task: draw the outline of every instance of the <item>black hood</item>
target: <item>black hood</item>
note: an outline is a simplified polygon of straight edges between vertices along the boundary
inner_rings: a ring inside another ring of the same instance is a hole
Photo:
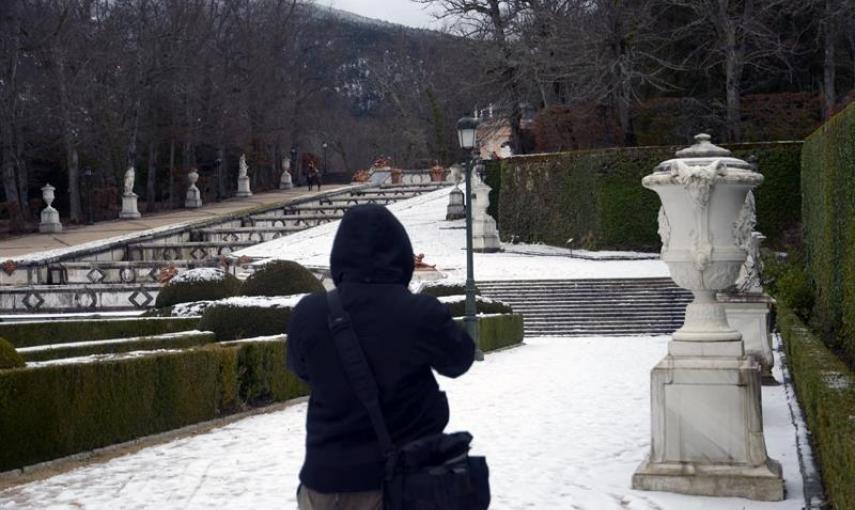
[[[331,274],[336,285],[344,281],[368,283],[397,283],[408,286],[414,270],[414,259],[412,245],[404,228],[394,215],[383,206],[371,204],[354,206],[348,210],[341,221],[333,244],[330,261]]]

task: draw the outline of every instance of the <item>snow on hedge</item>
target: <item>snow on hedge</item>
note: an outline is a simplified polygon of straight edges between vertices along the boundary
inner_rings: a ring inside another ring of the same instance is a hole
[[[223,281],[226,277],[226,272],[219,268],[203,267],[201,268],[195,268],[180,272],[179,274],[171,279],[169,283],[189,283],[212,282],[216,282]]]
[[[59,349],[82,347],[112,345],[118,345],[146,340],[153,341],[167,341],[184,337],[201,335],[207,333],[199,330],[190,330],[149,336],[121,338],[63,343],[59,343],[20,348],[16,350],[20,353],[28,353],[49,351]]]
[[[214,305],[220,305],[241,308],[294,308],[300,300],[308,294],[297,294],[288,296],[241,296],[224,299],[211,303]]]
[[[465,302],[467,296],[463,295],[449,295],[436,298],[441,302],[447,304],[457,303],[461,302]],[[475,298],[477,302],[485,303],[489,303],[504,304],[508,306],[507,303],[497,300],[476,295]]]
[[[118,353],[96,354],[84,356],[34,362],[27,362],[27,368],[35,368],[54,365],[79,364],[84,364],[123,360],[137,358],[145,356],[165,353],[182,352],[182,349],[159,349],[155,350],[151,350],[135,351],[123,353]]]

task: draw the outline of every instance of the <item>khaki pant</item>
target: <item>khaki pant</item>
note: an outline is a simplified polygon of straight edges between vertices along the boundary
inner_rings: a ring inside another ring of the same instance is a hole
[[[377,491],[346,493],[334,493],[330,494],[320,493],[301,485],[298,491],[297,497],[299,510],[382,510],[382,491]]]

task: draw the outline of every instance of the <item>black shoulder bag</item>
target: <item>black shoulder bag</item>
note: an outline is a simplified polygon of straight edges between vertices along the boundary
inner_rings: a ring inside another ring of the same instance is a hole
[[[470,457],[468,453],[472,436],[467,432],[433,435],[396,447],[393,443],[384,419],[380,405],[378,386],[353,329],[349,316],[342,307],[338,292],[335,288],[326,294],[330,312],[329,325],[348,378],[355,393],[366,409],[386,459],[386,472],[383,488],[384,510],[484,510],[489,507],[490,495],[487,464],[485,457]]]

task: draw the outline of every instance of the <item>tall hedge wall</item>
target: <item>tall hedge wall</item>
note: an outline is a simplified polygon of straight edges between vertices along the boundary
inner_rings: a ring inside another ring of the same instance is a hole
[[[0,472],[169,430],[211,419],[241,409],[244,405],[286,400],[306,393],[304,386],[285,369],[285,341],[274,342],[243,343],[230,346],[212,346],[101,363],[71,364],[0,371]]]
[[[512,235],[525,242],[539,242],[564,247],[569,238],[574,238],[573,247],[592,249],[611,249],[657,251],[660,245],[657,229],[657,215],[660,203],[655,193],[641,187],[641,179],[650,173],[657,164],[673,157],[678,147],[644,147],[570,152],[518,157],[504,160],[501,167],[498,218],[502,240],[510,240]],[[767,181],[756,191],[759,230],[768,236],[770,245],[778,244],[784,231],[796,225],[799,220],[800,202],[799,179],[801,142],[777,142],[726,146],[738,157],[745,159],[754,154]]]
[[[815,290],[815,321],[827,345],[840,351],[851,363],[855,363],[855,102],[806,139],[802,156],[803,220],[807,270]]]
[[[822,476],[827,495],[835,510],[855,510],[855,418],[855,372],[838,359],[787,306],[779,306],[777,316],[778,325],[784,340],[788,360],[797,394],[813,437],[822,471]]]

